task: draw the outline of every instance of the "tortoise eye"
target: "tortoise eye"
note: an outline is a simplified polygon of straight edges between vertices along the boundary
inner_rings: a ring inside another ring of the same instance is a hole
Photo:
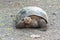
[[[23,21],[24,21],[24,19],[20,19]]]

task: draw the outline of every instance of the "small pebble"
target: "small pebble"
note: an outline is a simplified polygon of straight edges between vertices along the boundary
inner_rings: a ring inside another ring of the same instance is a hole
[[[56,13],[52,13],[52,15],[56,15]]]
[[[52,7],[50,4],[49,7]]]
[[[13,17],[13,15],[10,16]]]
[[[33,38],[40,38],[40,35],[34,35],[34,34],[29,37]]]

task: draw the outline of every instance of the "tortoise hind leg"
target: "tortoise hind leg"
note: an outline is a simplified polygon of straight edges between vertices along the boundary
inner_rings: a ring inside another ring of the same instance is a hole
[[[42,31],[46,31],[47,29],[47,24],[44,19],[40,19],[38,23],[39,23],[39,27],[40,27]]]

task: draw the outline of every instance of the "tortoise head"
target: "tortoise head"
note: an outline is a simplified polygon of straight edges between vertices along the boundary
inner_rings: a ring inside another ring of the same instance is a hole
[[[36,19],[32,19],[31,17],[24,17],[24,20],[23,20],[25,24],[29,27],[29,26],[32,27],[37,27],[38,25],[38,23]]]
[[[24,17],[23,21],[24,21],[25,24],[29,24],[33,21],[32,20],[30,17]]]

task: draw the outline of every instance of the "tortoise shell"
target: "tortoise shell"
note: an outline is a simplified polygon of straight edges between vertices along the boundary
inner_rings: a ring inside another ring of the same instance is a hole
[[[21,19],[28,16],[34,15],[38,16],[42,18],[47,22],[45,23],[48,23],[48,19],[47,14],[45,11],[38,7],[34,7],[30,6],[31,7],[25,7],[21,9],[17,16],[17,20],[19,21]]]

